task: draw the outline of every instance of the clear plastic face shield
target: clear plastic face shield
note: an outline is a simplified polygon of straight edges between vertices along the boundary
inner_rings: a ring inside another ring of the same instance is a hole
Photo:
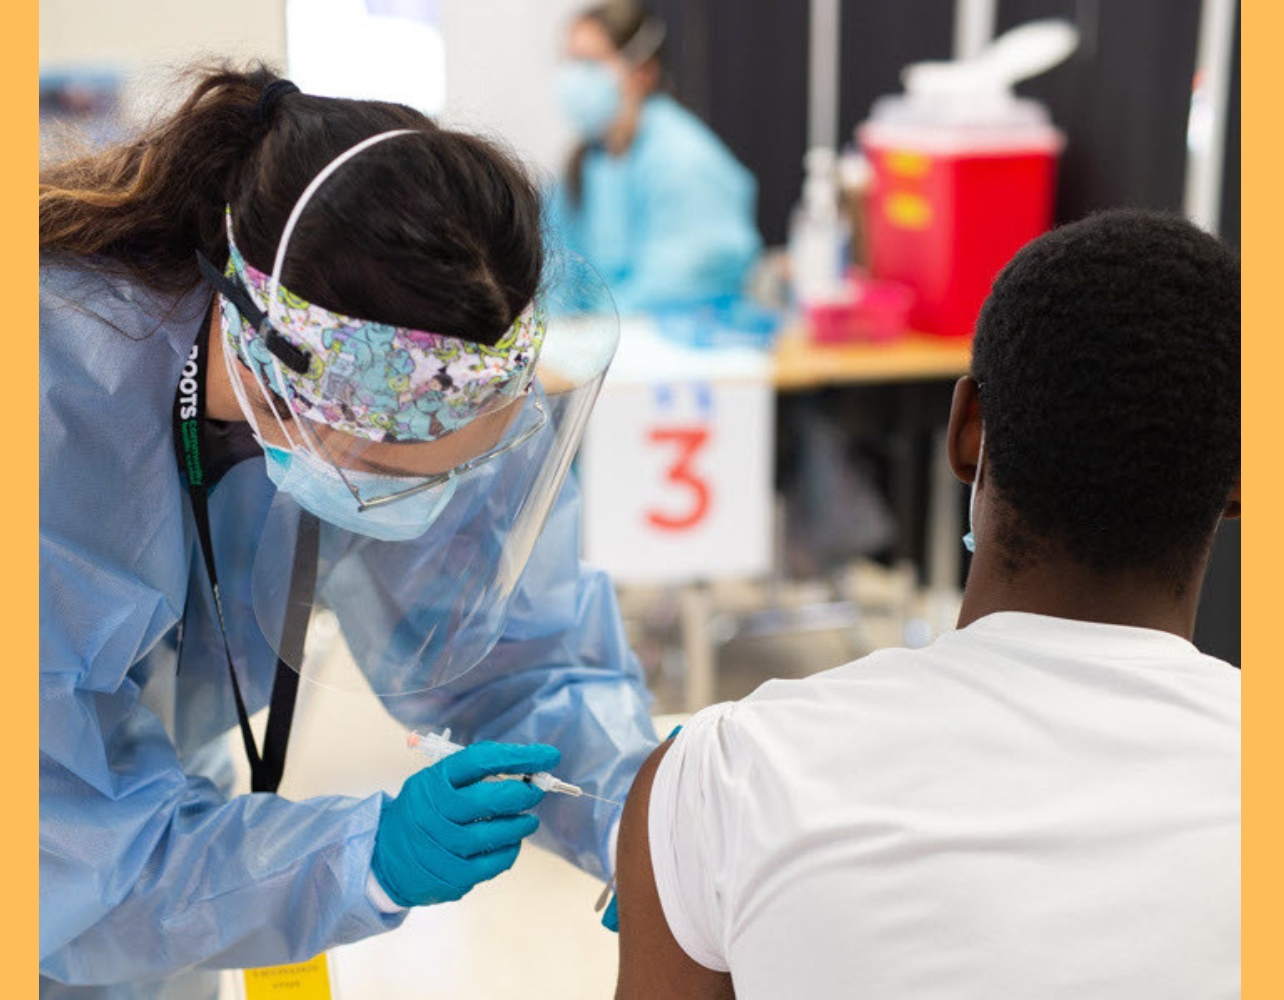
[[[429,529],[442,502],[451,495],[464,475],[514,449],[541,431],[550,417],[544,395],[534,376],[517,396],[479,414],[437,440],[377,441],[356,437],[292,412],[288,403],[269,388],[261,374],[251,371],[225,348],[224,359],[233,388],[264,449],[269,475],[278,487],[323,520],[385,541],[412,540]],[[428,426],[434,401],[421,407]]]
[[[278,487],[256,551],[251,594],[261,631],[277,653],[306,680],[332,688],[373,690],[380,698],[413,694],[453,681],[483,660],[504,630],[509,600],[563,485],[618,340],[618,322],[611,296],[593,268],[574,256],[551,254],[537,298],[493,348],[338,316],[305,302],[279,287],[292,230],[316,187],[357,153],[355,146],[318,175],[291,214],[269,279],[233,256],[233,264],[263,318],[255,330],[226,295],[221,304],[224,361],[235,393],[264,450],[267,473]],[[294,576],[295,543],[304,510],[320,520],[316,582],[306,610]],[[286,642],[288,617],[311,610],[310,642]],[[331,652],[341,637],[358,669]]]

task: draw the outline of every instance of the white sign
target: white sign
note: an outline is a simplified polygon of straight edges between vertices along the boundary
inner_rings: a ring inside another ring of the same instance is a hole
[[[624,583],[660,583],[765,575],[770,569],[772,550],[774,392],[767,379],[662,383],[622,382],[609,378],[588,426],[582,457],[586,560]]]

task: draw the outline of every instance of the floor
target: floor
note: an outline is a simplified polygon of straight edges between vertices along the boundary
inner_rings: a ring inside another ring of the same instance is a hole
[[[617,938],[600,926],[594,908],[602,884],[542,849],[526,846],[511,872],[479,887],[458,903],[416,909],[397,931],[338,949],[330,956],[339,999],[348,1000],[406,995],[445,1000],[476,997],[497,1000],[551,996],[566,1000],[610,997],[614,991]],[[304,686],[282,794],[295,798],[324,793],[366,795],[381,787],[394,793],[417,763],[405,747],[405,732],[371,697]],[[715,699],[740,698],[773,676],[802,676],[846,662],[864,649],[901,642],[950,610],[910,594],[905,577],[868,568],[856,588],[863,607],[878,608],[852,627],[762,638],[731,638],[718,649]],[[633,632],[652,653],[649,669],[660,711],[682,710],[681,657],[656,623],[663,624],[664,611],[654,612],[657,594],[625,593],[621,598]],[[719,593],[720,608],[733,611],[757,598],[750,593]],[[224,997],[235,997],[230,973],[225,974]],[[817,596],[800,592],[787,598],[796,604]],[[666,732],[670,718],[656,722]]]

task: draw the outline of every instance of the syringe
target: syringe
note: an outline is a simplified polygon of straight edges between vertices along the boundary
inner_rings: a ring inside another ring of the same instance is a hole
[[[429,732],[411,732],[407,737],[407,746],[428,758],[434,764],[447,757],[464,749],[462,745],[456,744],[449,739],[451,731],[448,727],[440,734]],[[575,785],[561,780],[546,771],[528,775],[518,774],[514,775],[504,774],[490,776],[480,779],[484,781],[515,780],[523,781],[547,792],[552,792],[576,797],[585,796],[596,798]]]

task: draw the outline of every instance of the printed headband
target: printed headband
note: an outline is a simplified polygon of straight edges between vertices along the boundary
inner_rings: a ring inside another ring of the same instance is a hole
[[[336,168],[371,144],[409,131],[384,132],[351,148],[320,172],[297,202],[280,240],[272,276],[258,270],[246,262],[235,243],[230,205],[225,213],[230,258],[224,276],[203,262],[203,269],[221,291],[222,329],[242,362],[261,373],[266,383],[289,403],[299,417],[375,442],[433,441],[524,394],[532,381],[546,329],[542,307],[534,301],[493,346],[464,341],[456,337],[388,325],[342,315],[310,303],[283,287],[279,280],[288,241],[304,204]]]

